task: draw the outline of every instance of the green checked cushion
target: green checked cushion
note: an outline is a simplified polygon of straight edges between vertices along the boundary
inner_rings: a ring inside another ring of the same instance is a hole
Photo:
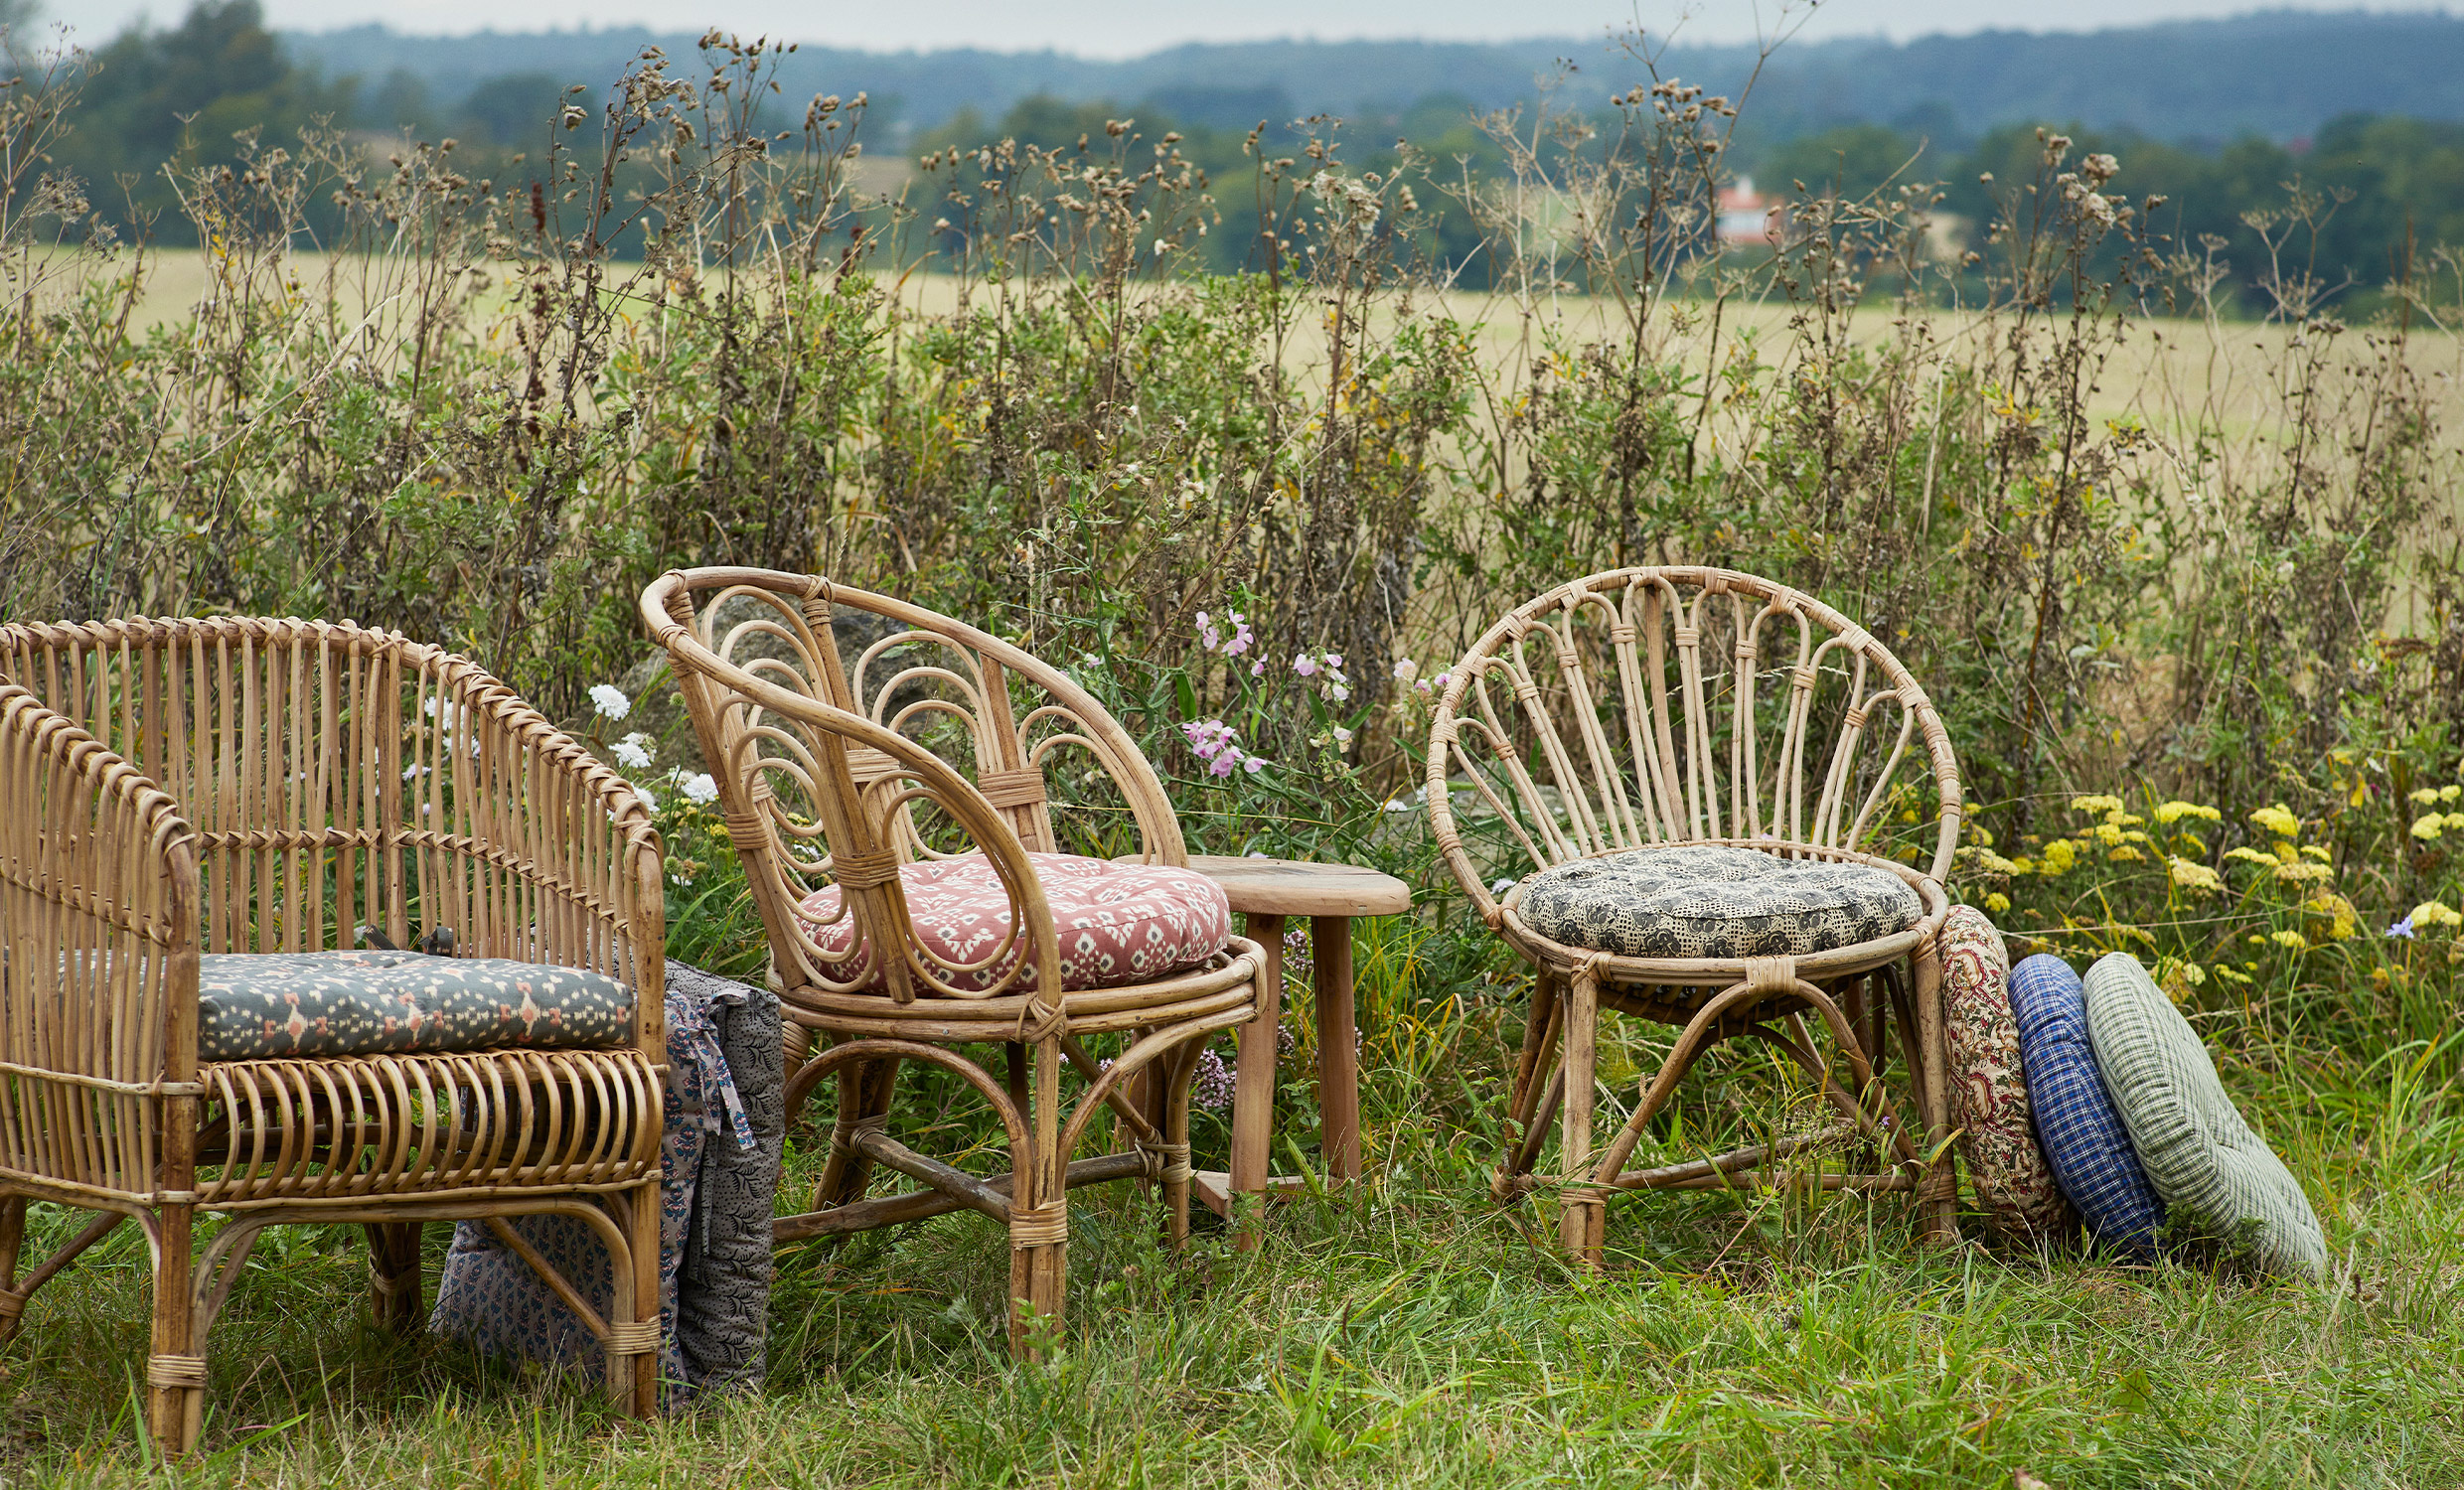
[[[2063,1194],[2038,1141],[2018,1026],[2008,989],[2008,953],[2001,935],[1981,910],[1965,905],[1951,907],[1938,936],[1949,1064],[1951,1115],[1977,1202],[1993,1232],[2014,1241],[2060,1243],[2076,1235],[2079,1219]]]
[[[622,1044],[629,1034],[636,996],[620,980],[594,971],[500,959],[435,957],[408,951],[350,951],[299,954],[210,955],[200,957],[199,1058],[213,1061],[449,1052],[513,1046],[607,1047]]]
[[[1804,955],[1856,945],[1909,930],[1924,913],[1917,891],[1892,873],[1868,865],[1785,858],[1754,849],[1717,845],[1680,845],[1636,850],[1568,862],[1533,875],[1524,883],[1516,914],[1535,933],[1561,945],[1626,957],[1657,959],[1723,959]]]
[[[2134,957],[2116,952],[2096,962],[2084,978],[2085,1017],[2096,1060],[2148,1180],[2170,1209],[2272,1271],[2317,1277],[2326,1267],[2327,1252],[2316,1216],[2298,1182],[2233,1104],[2201,1039]]]

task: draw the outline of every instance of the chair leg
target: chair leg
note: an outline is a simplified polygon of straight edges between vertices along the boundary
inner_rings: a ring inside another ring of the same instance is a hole
[[[17,1271],[22,1250],[28,1202],[24,1196],[10,1195],[0,1199],[0,1344],[15,1336],[26,1300],[17,1290]]]
[[[663,1342],[661,1302],[661,1182],[655,1176],[648,1184],[616,1199],[629,1255],[614,1276],[608,1379],[612,1401],[629,1416],[646,1419],[657,1413],[659,1373]]]
[[[1949,1149],[1947,1104],[1948,1067],[1945,1017],[1942,1005],[1938,949],[1931,938],[1922,939],[1914,955],[1914,982],[1920,1063],[1916,1081],[1925,1128],[1926,1152],[1939,1152],[1918,1185],[1920,1244],[1945,1246],[1958,1242],[1956,1180]]]
[[[1563,1013],[1562,979],[1545,967],[1538,971],[1509,1099],[1503,1157],[1491,1184],[1492,1198],[1501,1202],[1513,1199],[1524,1188],[1516,1183],[1530,1168],[1539,1147],[1536,1130],[1550,1120],[1548,1093],[1558,1090],[1558,1073],[1551,1068],[1558,1025]]]
[[[1010,1340],[1013,1356],[1030,1360],[1039,1355],[1037,1330],[1058,1334],[1065,1324],[1068,1220],[1065,1181],[1067,1156],[1059,1154],[1061,1050],[1057,1035],[1034,1043],[1031,1089],[1030,1150],[1012,1154],[1013,1196],[1010,1224],[1012,1249]]]
[[[1564,1019],[1563,1108],[1560,1165],[1563,1176],[1560,1224],[1561,1243],[1569,1255],[1585,1266],[1597,1268],[1604,1263],[1606,1194],[1587,1182],[1591,1165],[1599,1004],[1596,972],[1587,965],[1570,979]]]
[[[1184,1045],[1170,1061],[1168,1074],[1157,1077],[1164,1083],[1162,1108],[1157,1125],[1164,1138],[1164,1165],[1161,1184],[1162,1198],[1166,1214],[1166,1241],[1174,1251],[1185,1249],[1190,1235],[1189,1208],[1193,1171],[1190,1164],[1189,1106],[1199,1055],[1206,1046],[1205,1036]]]
[[[156,1443],[165,1453],[182,1457],[193,1450],[201,1433],[207,1382],[204,1340],[195,1338],[196,1319],[192,1295],[194,1207],[168,1203],[159,1210],[154,1284],[154,1312],[148,1368],[148,1427]]]
[[[371,1257],[372,1309],[379,1325],[398,1334],[408,1334],[419,1328],[423,1317],[420,1264],[421,1222],[370,1223],[365,1226]]]

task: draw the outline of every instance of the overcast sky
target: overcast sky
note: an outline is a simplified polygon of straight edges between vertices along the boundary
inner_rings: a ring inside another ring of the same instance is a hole
[[[1012,51],[1048,48],[1099,57],[1129,57],[1178,43],[1284,37],[1492,40],[1514,37],[1595,35],[1638,16],[1630,0],[905,0],[901,3],[817,3],[813,0],[262,0],[269,23],[281,29],[320,30],[381,20],[402,31],[437,34],[641,24],[665,31],[697,30],[711,25],[844,47],[885,50],[971,46]],[[2161,19],[2223,16],[2256,9],[2248,0],[1827,0],[1807,21],[1802,37],[1885,34],[1894,38],[1988,29],[2082,30]],[[1707,41],[1749,40],[1782,14],[1774,0],[1642,0],[1638,19],[1655,32],[1686,16],[1679,37]],[[186,0],[42,0],[48,21],[71,20],[82,42],[100,42],[142,14],[159,24],[177,21]],[[2382,2],[2367,9],[2445,10],[2437,0]],[[2296,9],[2351,10],[2363,6],[2293,4]]]

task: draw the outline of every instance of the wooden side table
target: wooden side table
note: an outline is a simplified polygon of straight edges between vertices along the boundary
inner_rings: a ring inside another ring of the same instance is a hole
[[[1410,888],[1402,881],[1365,867],[1258,857],[1192,855],[1188,866],[1224,886],[1232,910],[1245,916],[1245,933],[1265,950],[1267,962],[1255,1020],[1239,1028],[1231,1171],[1201,1171],[1192,1193],[1220,1214],[1229,1214],[1232,1193],[1263,1193],[1301,1183],[1270,1176],[1275,1075],[1282,997],[1285,921],[1294,916],[1309,917],[1322,1148],[1329,1180],[1355,1181],[1361,1170],[1351,917],[1398,914],[1411,908]],[[1257,1246],[1255,1233],[1243,1232],[1238,1245],[1245,1251]]]

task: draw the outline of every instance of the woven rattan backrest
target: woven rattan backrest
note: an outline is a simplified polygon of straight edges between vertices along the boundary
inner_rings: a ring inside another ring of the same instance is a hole
[[[1929,811],[1935,817],[1930,872],[1940,879],[1954,852],[1962,808],[1957,770],[1946,735],[1928,697],[1880,640],[1808,595],[1750,575],[1714,568],[1654,565],[1581,578],[1517,608],[1482,637],[1454,671],[1433,722],[1428,771],[1430,809],[1442,849],[1468,891],[1491,907],[1490,879],[1610,850],[1663,842],[1771,839],[1823,848],[1872,851],[1883,823]],[[1477,855],[1463,844],[1466,833],[1484,839]]]
[[[1009,877],[1033,878],[1019,851],[1140,852],[1162,862],[1186,862],[1182,838],[1159,782],[1122,726],[1068,676],[1000,639],[919,607],[809,576],[753,569],[701,569],[666,575],[643,596],[645,622],[669,649],[787,984],[846,991],[869,976],[868,953],[824,949],[828,924],[801,910],[828,884],[847,891],[835,914],[855,916],[863,949],[884,941],[907,948],[889,974],[892,994],[985,997],[1015,987],[959,992],[953,974],[997,963],[992,949],[960,968],[909,935],[897,865],[982,850]],[[1012,926],[1050,926],[1033,886],[1012,883]],[[1056,819],[1050,785],[1066,776],[1071,809]],[[1028,894],[1038,901],[1035,918],[1022,919]]]
[[[157,783],[193,828],[202,881],[198,946],[203,953],[317,951],[352,947],[357,925],[373,925],[403,946],[424,929],[452,927],[462,954],[540,961],[640,976],[633,932],[615,911],[628,842],[657,843],[647,810],[626,786],[470,661],[387,632],[314,621],[214,618],[0,627],[0,677],[20,683]]]

